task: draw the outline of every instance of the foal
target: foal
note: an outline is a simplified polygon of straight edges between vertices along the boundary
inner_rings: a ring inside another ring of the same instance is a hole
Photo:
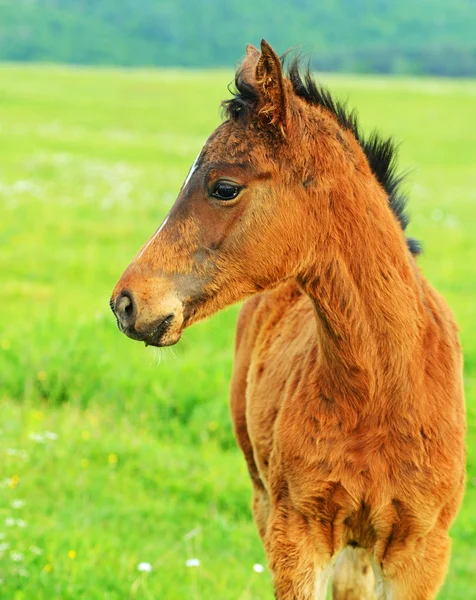
[[[212,133],[192,167],[177,200],[161,227],[139,252],[116,285],[111,302],[121,330],[130,337],[158,347],[177,343],[185,327],[247,297],[238,322],[235,369],[231,389],[231,408],[237,440],[245,456],[253,485],[253,515],[264,543],[278,600],[324,600],[328,575],[352,547],[369,556],[376,577],[378,597],[395,600],[422,600],[434,598],[444,578],[450,550],[448,531],[460,504],[464,483],[464,415],[460,348],[454,319],[442,298],[431,288],[416,265],[417,243],[405,238],[404,198],[399,194],[392,145],[374,135],[364,141],[354,119],[307,75],[301,76],[295,61],[285,77],[280,59],[264,40],[260,52],[250,45],[236,79],[237,95],[225,104],[226,120]],[[361,597],[349,589],[342,597]]]

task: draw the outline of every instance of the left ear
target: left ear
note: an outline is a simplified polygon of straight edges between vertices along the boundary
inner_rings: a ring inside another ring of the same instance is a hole
[[[261,54],[256,66],[255,77],[256,83],[261,99],[259,111],[259,115],[266,125],[272,125],[278,129],[283,135],[286,135],[287,124],[288,120],[288,101],[282,69],[281,62],[278,56],[270,45],[265,40],[261,40]]]

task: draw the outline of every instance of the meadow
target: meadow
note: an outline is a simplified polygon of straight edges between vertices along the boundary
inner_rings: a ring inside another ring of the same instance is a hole
[[[266,562],[250,513],[250,485],[243,460],[235,446],[227,406],[237,306],[189,329],[175,348],[158,352],[120,335],[107,303],[113,286],[133,255],[162,221],[204,140],[220,120],[219,102],[225,97],[233,73],[95,69],[4,65],[0,69],[0,288],[2,294],[0,326],[0,592],[1,600],[216,600],[271,600],[270,574],[256,566]],[[476,600],[476,126],[476,81],[324,76],[329,87],[359,109],[365,130],[375,127],[401,141],[400,164],[406,170],[412,220],[408,233],[423,241],[425,250],[418,262],[432,283],[444,294],[457,316],[464,349],[468,428],[468,481],[464,505],[452,530],[453,552],[447,581],[439,596],[440,600]]]

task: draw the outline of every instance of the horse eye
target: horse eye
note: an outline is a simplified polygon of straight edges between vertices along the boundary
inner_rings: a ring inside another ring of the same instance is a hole
[[[225,201],[234,199],[239,193],[241,188],[231,183],[219,182],[214,187],[211,195],[216,198]]]

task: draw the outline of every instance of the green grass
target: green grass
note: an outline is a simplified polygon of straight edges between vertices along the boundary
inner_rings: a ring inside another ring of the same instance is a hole
[[[268,573],[254,573],[253,563],[266,563],[249,511],[250,486],[244,463],[234,443],[227,406],[236,306],[191,329],[175,349],[159,354],[120,335],[108,307],[109,294],[126,265],[163,218],[204,140],[219,121],[219,104],[233,75],[228,72],[123,71],[6,66],[0,67],[0,275],[3,314],[0,320],[0,550],[0,598],[7,600],[125,599],[264,600],[273,597]],[[440,599],[476,599],[476,345],[475,335],[476,191],[474,168],[476,161],[476,82],[327,76],[330,87],[359,107],[365,128],[376,127],[402,141],[401,165],[411,173],[408,181],[413,219],[409,233],[425,242],[425,254],[419,261],[427,276],[448,299],[460,323],[466,363],[465,372],[468,414],[468,487],[464,505],[452,532],[454,541],[450,571]],[[150,574],[136,570],[141,560],[154,565]],[[186,568],[188,558],[199,558],[200,568]]]

